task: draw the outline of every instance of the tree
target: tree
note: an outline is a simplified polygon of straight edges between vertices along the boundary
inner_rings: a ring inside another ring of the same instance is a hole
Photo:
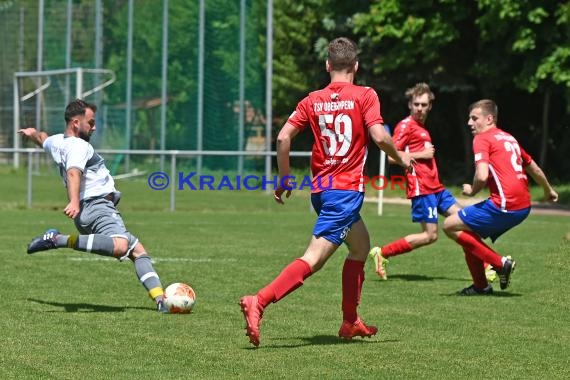
[[[548,137],[551,131],[559,137],[558,146],[569,146],[567,134],[562,134],[563,118],[552,129],[549,122],[552,105],[558,107],[562,97],[568,105],[570,89],[570,40],[569,35],[570,1],[507,0],[503,1],[485,0],[470,2],[451,0],[439,0],[424,2],[403,2],[396,0],[384,0],[371,3],[369,10],[354,17],[355,32],[361,36],[365,53],[369,58],[362,61],[372,63],[372,73],[377,77],[366,80],[383,89],[383,104],[404,104],[403,89],[417,81],[427,81],[434,87],[438,98],[428,124],[435,127],[435,140],[445,142],[444,157],[454,158],[460,156],[457,147],[462,148],[465,165],[471,162],[470,137],[466,128],[460,128],[464,147],[454,143],[457,139],[455,125],[465,125],[465,112],[472,97],[488,97],[497,99],[502,108],[510,111],[500,118],[520,136],[527,136],[534,125],[540,125],[540,165],[546,166],[547,151],[556,153],[556,144]],[[541,97],[539,111],[542,115],[535,118],[535,110],[524,106],[537,103],[537,94]],[[520,108],[524,108],[524,118],[519,117]],[[389,110],[385,114],[392,117]],[[441,114],[441,105],[445,111]]]
[[[507,0],[498,2],[491,0],[479,0],[479,7],[483,14],[475,21],[480,29],[481,41],[480,50],[493,53],[478,56],[475,66],[482,75],[491,71],[494,79],[503,78],[513,78],[513,84],[529,93],[539,92],[542,96],[541,139],[539,165],[546,166],[547,153],[552,146],[549,142],[551,96],[558,86],[570,91],[570,1],[562,2],[556,0],[530,1]],[[496,86],[502,84],[504,80],[488,82]]]
[[[386,120],[395,122],[403,117],[408,112],[404,95],[405,89],[417,82],[428,82],[436,94],[437,100],[428,122],[436,137],[436,145],[446,148],[438,150],[440,157],[450,162],[457,162],[452,157],[464,157],[459,165],[447,165],[442,172],[452,175],[458,172],[463,173],[472,165],[471,150],[471,138],[467,128],[458,127],[466,124],[466,110],[469,103],[469,98],[477,89],[477,79],[469,69],[477,51],[464,46],[474,46],[477,36],[472,20],[476,12],[475,4],[469,2],[450,0],[444,0],[420,2],[403,2],[396,0],[385,0],[372,2],[369,9],[354,16],[354,31],[361,36],[360,42],[363,52],[361,61],[366,73],[365,81],[380,90],[383,106],[383,113]],[[463,140],[463,144],[456,143]]]
[[[339,1],[329,0],[281,0],[274,2],[274,27],[273,92],[274,136],[292,111],[296,104],[311,91],[326,86],[330,79],[325,69],[326,51],[329,41],[340,36],[356,39],[352,26],[352,16],[355,12],[367,10],[368,0]],[[295,141],[295,149],[302,150],[309,150],[313,142],[311,134],[306,132]],[[300,163],[307,163],[306,159],[298,159]]]

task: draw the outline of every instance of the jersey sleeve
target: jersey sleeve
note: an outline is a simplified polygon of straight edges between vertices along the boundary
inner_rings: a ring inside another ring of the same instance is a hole
[[[403,151],[404,149],[408,144],[409,136],[409,132],[410,128],[406,128],[404,124],[401,122],[396,125],[393,136],[393,141],[395,146],[398,151]]]
[[[66,171],[72,168],[77,168],[83,173],[89,159],[93,156],[94,150],[90,144],[82,140],[78,139],[78,141],[70,146],[70,149],[66,153],[65,169]]]
[[[474,160],[475,164],[482,162],[489,163],[489,158],[490,142],[485,138],[481,136],[477,135],[473,141],[473,146]]]
[[[42,147],[47,154],[51,153],[51,151],[53,143],[53,136],[48,136],[44,141],[42,145]]]
[[[298,103],[296,108],[294,112],[288,117],[288,122],[296,128],[301,129],[301,130],[307,128],[310,124],[310,115],[307,108],[308,108],[309,98],[305,97],[302,101]]]
[[[533,160],[533,159],[521,146],[520,148],[522,163],[523,166],[528,166]]]
[[[365,127],[368,128],[376,124],[383,124],[383,119],[381,115],[381,107],[379,98],[375,90],[371,88],[367,88],[364,94],[362,101],[362,111],[364,122]]]

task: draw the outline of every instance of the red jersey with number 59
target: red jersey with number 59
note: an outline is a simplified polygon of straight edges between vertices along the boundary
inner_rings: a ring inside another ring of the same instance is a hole
[[[433,194],[444,190],[444,186],[440,182],[435,158],[429,159],[417,159],[412,171],[406,173],[407,185],[407,198],[412,198],[421,195]],[[432,146],[431,136],[424,126],[410,116],[408,116],[397,124],[393,136],[395,147],[400,151],[405,151],[409,153],[420,152]]]
[[[300,129],[311,127],[315,140],[312,149],[312,161],[311,165],[313,177],[312,192],[317,193],[327,189],[335,189],[352,190],[364,192],[364,186],[362,181],[369,139],[368,128],[376,124],[382,124],[383,120],[381,115],[379,98],[372,88],[360,86],[345,82],[332,82],[326,88],[312,92],[299,103],[288,121],[293,126]]]
[[[475,163],[486,162],[489,166],[489,175],[488,184],[490,192],[490,199],[495,205],[503,210],[513,211],[530,207],[531,203],[530,194],[528,190],[528,179],[523,168],[532,162],[532,157],[521,147],[513,136],[506,132],[498,128],[493,128],[483,133],[475,135],[473,142],[474,159]]]

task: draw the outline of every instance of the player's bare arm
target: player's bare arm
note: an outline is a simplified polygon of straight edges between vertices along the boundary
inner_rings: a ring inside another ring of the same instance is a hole
[[[428,160],[434,158],[435,152],[435,148],[432,144],[430,147],[426,147],[424,150],[417,152],[411,152],[409,153],[412,158],[417,160],[418,159],[426,159]]]
[[[79,169],[75,168],[70,168],[67,172],[67,191],[69,202],[63,211],[68,217],[73,219],[79,215],[80,209],[80,189],[82,173]]]
[[[408,153],[412,160],[430,159],[434,158],[435,152],[435,148],[436,147],[432,146],[429,148],[427,148],[422,151],[416,152],[410,152]],[[389,164],[396,164],[395,160],[388,156],[388,160]],[[405,153],[406,152],[400,151],[397,152],[401,153]]]
[[[462,194],[470,197],[475,195],[487,186],[487,182],[489,173],[489,167],[487,162],[481,162],[477,164],[472,186],[469,184],[464,184]]]
[[[413,160],[407,153],[397,151],[393,143],[391,136],[384,129],[383,125],[379,124],[375,124],[369,128],[369,132],[372,139],[378,147],[384,151],[395,163],[407,169],[411,167]]]
[[[36,128],[30,127],[29,128],[25,128],[18,130],[18,133],[23,136],[32,141],[41,148],[43,146],[43,142],[48,138],[48,134],[45,132],[41,131],[37,131]]]
[[[282,195],[285,191],[286,198],[290,197],[292,191],[289,185],[289,180],[284,180],[284,184],[288,189],[283,188],[281,185],[281,181],[290,174],[290,163],[289,159],[292,139],[298,134],[299,130],[287,121],[281,130],[277,138],[277,160],[279,172],[279,184],[277,188],[274,192],[274,198],[277,203],[283,204]]]
[[[557,192],[553,189],[548,180],[546,176],[542,170],[533,159],[530,164],[524,167],[526,173],[530,175],[536,183],[540,185],[543,188],[545,199],[550,202],[557,202],[558,198]]]

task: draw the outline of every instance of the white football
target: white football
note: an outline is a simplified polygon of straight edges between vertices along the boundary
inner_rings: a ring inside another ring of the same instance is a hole
[[[190,313],[195,305],[196,295],[193,289],[188,285],[184,283],[173,283],[165,288],[164,299],[164,305],[168,308],[169,312],[174,314],[179,313]]]

